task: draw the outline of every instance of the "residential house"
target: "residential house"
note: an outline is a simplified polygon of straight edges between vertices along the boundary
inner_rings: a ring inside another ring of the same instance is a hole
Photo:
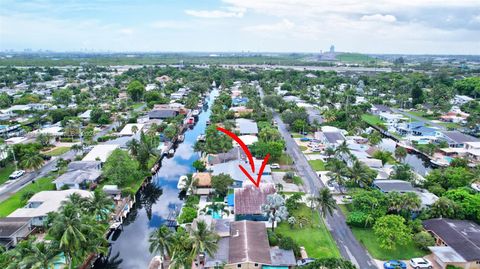
[[[261,185],[258,188],[252,184],[247,185],[242,188],[238,188],[234,190],[234,211],[236,220],[268,221],[268,217],[264,216],[262,211],[261,206],[266,203],[267,196],[276,192],[274,185],[270,183],[259,184]]]
[[[248,119],[240,118],[238,119],[236,119],[236,127],[240,134],[241,135],[257,135],[258,133],[258,127],[256,122],[252,120]]]
[[[466,121],[470,114],[462,112],[463,111],[451,111],[447,113],[441,116],[440,115],[440,120],[446,122],[461,123],[466,122]]]
[[[113,214],[113,220],[120,223],[123,223],[123,219],[127,217],[128,214],[133,206],[135,202],[135,196],[128,195],[124,198],[121,193],[121,189],[119,189],[117,185],[104,185],[102,190],[113,199],[115,207]]]
[[[460,106],[465,104],[471,101],[475,100],[475,99],[465,95],[455,95],[453,99],[451,101],[452,104],[455,105]]]
[[[401,123],[396,126],[396,131],[401,135],[409,135],[416,136],[429,137],[433,137],[438,136],[438,129],[430,127],[424,126],[426,125],[422,122],[411,122],[407,123]]]
[[[180,109],[172,106],[170,105],[155,105],[153,109],[148,113],[149,119],[165,119],[174,117],[180,114]]]
[[[78,117],[84,121],[89,121],[90,119],[92,110],[86,110],[86,111],[78,115]]]
[[[369,111],[371,114],[378,115],[381,113],[393,113],[393,112],[388,106],[377,104],[373,104]]]
[[[246,106],[247,102],[248,104],[249,99],[246,97],[236,97],[232,98],[232,106]]]
[[[226,174],[231,176],[234,181],[233,187],[237,188],[244,186],[250,182],[246,176],[239,170],[239,165],[241,165],[246,169],[250,170],[250,166],[247,161],[243,160],[234,159],[234,160],[226,162],[218,163],[210,166],[208,169],[212,171],[212,175]],[[270,183],[273,182],[271,174],[271,168],[269,164],[267,164],[264,169],[262,175],[262,182]],[[254,159],[255,167],[257,167],[256,171],[252,177],[257,178],[259,171],[259,166],[260,168],[263,160]]]
[[[417,194],[421,200],[422,207],[426,207],[430,206],[438,200],[437,196],[423,189],[418,189],[414,188],[410,182],[399,180],[387,179],[382,180],[374,180],[373,187],[385,193],[395,192],[402,193],[412,192]]]
[[[12,217],[31,218],[31,225],[40,227],[43,226],[48,213],[52,212],[56,212],[61,206],[63,201],[66,201],[71,194],[75,193],[86,198],[92,196],[91,192],[83,190],[79,190],[71,189],[72,190],[54,191],[42,191],[33,195],[28,201],[26,206],[18,209],[11,213],[8,217]]]
[[[344,136],[340,130],[336,131],[332,130],[333,131],[328,130],[330,131],[319,131],[314,133],[314,138],[319,141],[327,147],[330,147],[335,148],[346,140],[345,136]]]
[[[118,135],[121,136],[130,136],[134,135],[142,130],[144,126],[144,124],[140,124],[138,123],[134,124],[130,123],[131,124],[126,124],[122,130],[120,131]],[[136,132],[134,132],[134,129],[136,129]]]
[[[249,269],[270,269],[274,268],[283,269],[294,268],[296,264],[295,256],[292,250],[284,250],[277,247],[271,247],[268,240],[267,231],[266,227],[263,223],[243,220],[239,221],[230,222],[228,226],[222,223],[222,230],[228,229],[228,236],[220,236],[218,243],[218,248],[213,257],[206,255],[204,261],[196,262],[194,268],[202,269],[205,268],[218,268],[218,266],[228,269],[236,269],[240,268]],[[214,228],[217,232],[217,223]],[[220,220],[213,220],[217,222]]]
[[[16,246],[18,242],[22,240],[27,238],[34,230],[31,225],[31,217],[7,217],[0,219],[0,244],[7,249]]]
[[[115,149],[119,148],[119,145],[115,144],[101,144],[93,147],[91,151],[81,160],[84,161],[99,161],[103,163],[105,162]]]
[[[229,110],[234,112],[234,114],[236,118],[240,117],[244,114],[248,114],[253,112],[253,109],[246,108],[245,106],[238,106],[236,107],[231,107]]]
[[[457,220],[443,218],[426,220],[423,223],[424,228],[434,236],[436,245],[429,248],[433,255],[434,259],[442,268],[446,268],[447,265],[451,265],[469,269],[480,269],[480,226],[472,221],[462,220]]]
[[[66,187],[70,189],[87,189],[89,184],[97,182],[100,177],[102,173],[100,169],[101,167],[101,161],[74,161],[69,163],[67,167],[67,171],[63,174],[56,178],[53,182],[56,186],[56,190],[60,190]]]
[[[192,175],[192,180],[194,183],[195,189],[194,187],[193,193],[199,195],[208,195],[212,193],[213,193],[214,189],[212,188],[212,184],[211,182],[212,178],[210,173],[206,172],[197,172]]]
[[[445,132],[441,132],[439,137],[438,138],[439,141],[444,141],[448,143],[449,147],[456,148],[464,148],[467,142],[480,142],[480,139],[478,139],[472,136],[464,134],[458,131],[443,131]]]

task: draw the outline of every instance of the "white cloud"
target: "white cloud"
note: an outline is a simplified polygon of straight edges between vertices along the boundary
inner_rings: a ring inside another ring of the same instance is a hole
[[[130,35],[134,33],[134,30],[131,28],[122,28],[118,30],[119,33],[127,35]]]
[[[394,22],[396,21],[396,17],[392,15],[372,14],[374,15],[365,15],[361,17],[361,20],[364,21],[370,21],[385,22],[389,23]]]
[[[291,30],[295,25],[294,23],[287,19],[283,19],[283,20],[277,23],[271,24],[263,24],[252,26],[244,27],[243,30],[248,31],[264,33],[267,32],[279,32],[289,30]]]
[[[157,29],[177,29],[188,28],[189,26],[189,24],[185,22],[181,21],[156,21],[152,23],[151,22],[150,26]]]
[[[244,16],[245,10],[244,8],[236,8],[230,7],[225,10],[185,10],[185,13],[191,16],[203,18],[240,18]]]

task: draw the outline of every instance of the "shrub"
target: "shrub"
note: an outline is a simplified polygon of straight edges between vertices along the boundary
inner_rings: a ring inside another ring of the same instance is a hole
[[[349,213],[346,220],[347,224],[351,226],[364,228],[367,227],[371,227],[373,223],[373,221],[368,222],[369,217],[370,216],[366,213],[359,211],[354,211],[350,213]]]
[[[279,238],[276,233],[270,230],[267,231],[268,234],[268,238],[270,246],[277,246],[279,243]]]
[[[421,232],[415,234],[414,237],[414,241],[416,245],[420,248],[424,250],[428,250],[428,247],[431,246],[435,245],[435,240],[431,234],[425,231],[421,231]]]
[[[178,223],[180,224],[187,223],[191,223],[197,216],[197,209],[192,207],[184,207],[182,210],[182,212],[178,218]]]
[[[24,191],[26,192],[22,193],[21,198],[21,200],[25,202],[29,200],[35,193],[34,191]]]
[[[284,236],[280,239],[279,243],[279,247],[282,249],[289,250],[293,250],[294,253],[296,257],[300,256],[300,248],[295,240],[290,237],[286,236]]]

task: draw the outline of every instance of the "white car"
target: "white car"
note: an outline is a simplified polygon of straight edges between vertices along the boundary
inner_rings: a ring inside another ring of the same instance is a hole
[[[280,167],[281,166],[277,163],[274,163],[270,165],[270,168],[273,169],[279,169]]]
[[[423,258],[414,258],[410,260],[410,265],[415,269],[424,269],[429,268],[427,269],[432,269],[433,267],[432,263],[428,260]]]
[[[16,171],[15,171],[11,174],[10,174],[9,178],[12,179],[16,179],[20,177],[25,174],[25,171],[23,170],[18,170]]]

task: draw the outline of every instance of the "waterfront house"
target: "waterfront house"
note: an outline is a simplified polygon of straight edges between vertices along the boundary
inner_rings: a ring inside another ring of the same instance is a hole
[[[445,132],[441,132],[439,137],[438,138],[439,141],[444,141],[448,143],[449,147],[456,148],[464,148],[467,142],[480,142],[480,139],[474,137],[469,135],[464,134],[458,131],[443,131]]]
[[[416,193],[419,198],[420,198],[422,207],[429,207],[439,199],[435,194],[431,193],[424,189],[414,188],[410,182],[400,180],[386,179],[376,180],[373,183],[373,187],[385,193],[395,192],[400,193],[404,193],[411,192]]]
[[[93,147],[91,151],[81,160],[84,161],[99,161],[103,163],[105,162],[115,149],[119,148],[119,145],[113,144],[100,144],[102,145],[97,145]]]
[[[393,111],[388,107],[384,105],[378,104],[373,104],[370,109],[369,111],[371,114],[378,115],[381,113],[393,113]]]
[[[480,226],[472,221],[462,220],[457,220],[441,218],[422,221],[424,228],[434,236],[435,240],[435,246],[429,247],[435,261],[443,268],[449,265],[457,266],[462,268],[475,269],[480,269]]]
[[[210,173],[206,172],[197,172],[192,175],[192,181],[195,188],[193,188],[193,193],[199,195],[208,195],[212,193],[213,193],[214,189],[212,188],[211,181],[212,178]]]
[[[215,164],[210,166],[208,170],[211,170],[213,176],[221,174],[225,174],[229,175],[233,178],[234,182],[233,187],[237,188],[240,187],[245,186],[245,184],[250,182],[248,178],[240,171],[239,164],[249,171],[251,169],[248,161],[235,159],[234,160]],[[271,174],[271,168],[269,164],[267,164],[264,169],[262,175],[262,182],[270,183],[273,182]],[[260,168],[263,161],[261,160],[254,159],[256,170],[252,175],[255,178],[257,178],[259,172],[259,168]]]
[[[261,208],[262,205],[266,203],[267,196],[276,192],[274,185],[270,183],[259,184],[261,185],[258,188],[252,184],[247,185],[242,188],[238,188],[234,190],[234,211],[236,220],[267,221],[267,217],[263,215]]]
[[[236,122],[236,129],[239,131],[240,135],[257,135],[258,133],[258,127],[256,122],[249,119],[239,118],[235,120]]]
[[[0,219],[0,244],[7,249],[16,246],[18,242],[22,240],[27,238],[34,230],[31,225],[31,217],[7,217]]]
[[[69,163],[67,167],[67,171],[63,174],[56,178],[53,182],[56,186],[57,191],[67,187],[70,189],[86,189],[89,184],[97,182],[100,177],[102,173],[100,169],[101,167],[101,161],[74,161]]]

